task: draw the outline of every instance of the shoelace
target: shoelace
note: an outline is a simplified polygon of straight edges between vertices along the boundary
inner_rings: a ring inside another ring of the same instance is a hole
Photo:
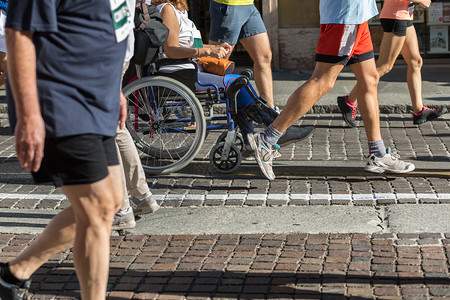
[[[273,146],[272,144],[272,150],[271,157],[272,159],[276,158],[279,151],[280,147],[278,144],[274,144]]]
[[[392,148],[387,148],[386,151],[386,153],[390,155],[391,156],[393,160],[398,160],[400,157],[397,152],[394,152],[390,149]]]
[[[357,112],[356,107],[352,107],[352,118],[355,119],[356,119]]]
[[[280,148],[281,147],[277,144],[275,144],[271,146],[271,151],[264,154],[262,158],[263,158],[264,161],[268,162],[274,159],[278,153],[278,151]]]

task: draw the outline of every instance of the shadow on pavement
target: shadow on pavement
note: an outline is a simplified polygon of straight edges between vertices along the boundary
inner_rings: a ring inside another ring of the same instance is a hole
[[[311,272],[305,273],[284,271],[276,272],[264,270],[260,272],[256,271],[245,272],[225,271],[155,271],[127,270],[119,268],[111,268],[108,290],[112,295],[106,299],[130,299],[130,294],[134,292],[134,299],[155,299],[162,296],[166,299],[180,299],[184,296],[188,298],[195,297],[217,297],[221,299],[345,299],[349,297],[356,300],[373,299],[372,289],[375,285],[374,293],[397,286],[427,285],[436,288],[450,284],[450,280],[446,278],[427,276],[411,276],[411,273],[395,273],[391,276],[377,275],[323,274]],[[78,296],[79,287],[74,272],[68,275],[51,270],[41,283],[37,282],[33,283],[31,290],[36,296],[49,295],[56,293],[60,296],[74,297]],[[62,287],[49,292],[41,289],[49,288],[52,284],[54,279],[53,285]],[[42,267],[49,270],[52,265],[46,264]],[[362,271],[356,271],[353,273],[367,273]],[[42,279],[42,274],[37,276]],[[58,293],[58,289],[64,291]],[[123,292],[123,296],[118,295]]]

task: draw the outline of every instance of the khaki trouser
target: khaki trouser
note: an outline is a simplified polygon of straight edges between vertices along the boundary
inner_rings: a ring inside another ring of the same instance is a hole
[[[124,202],[121,209],[125,209],[131,206],[128,197],[128,193],[134,197],[141,197],[150,191],[146,180],[146,176],[144,171],[136,148],[130,134],[126,128],[122,129],[118,128],[116,138],[116,145],[119,155],[118,154],[120,165],[122,166],[124,179]]]
[[[118,126],[115,140],[118,153],[119,162],[123,171],[124,193],[124,202],[121,209],[122,210],[129,208],[130,204],[128,197],[128,193],[133,197],[140,197],[150,192],[146,179],[146,176],[141,163],[140,158],[129,131],[125,127],[122,129]],[[122,78],[129,65],[129,62],[123,62]]]

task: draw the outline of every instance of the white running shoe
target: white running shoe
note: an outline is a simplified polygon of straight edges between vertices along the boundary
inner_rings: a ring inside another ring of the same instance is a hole
[[[134,215],[136,216],[144,214],[152,213],[156,211],[161,208],[153,197],[151,193],[147,193],[141,198],[134,197],[130,197],[130,201],[131,201],[137,206],[134,210]]]
[[[128,208],[120,211],[116,213],[116,214],[113,221],[112,228],[114,230],[126,229],[130,229],[135,228],[136,224],[135,219],[133,212],[133,209],[130,207]]]
[[[386,171],[393,173],[409,173],[415,169],[415,165],[411,163],[405,162],[399,159],[399,157],[397,154],[391,153],[390,148],[387,148],[386,151],[387,153],[381,159],[372,154],[367,159],[367,163],[365,167],[365,171],[376,173],[382,173]]]
[[[278,151],[280,147],[276,144],[269,147],[263,141],[261,136],[264,132],[258,132],[254,134],[248,134],[248,139],[251,147],[255,153],[255,158],[261,170],[267,179],[272,180],[276,179],[272,169],[272,163],[273,159],[277,156]]]

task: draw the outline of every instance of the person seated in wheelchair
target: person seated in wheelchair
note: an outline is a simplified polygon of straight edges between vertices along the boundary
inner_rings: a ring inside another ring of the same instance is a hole
[[[219,45],[213,45],[203,44],[200,32],[195,25],[188,17],[188,6],[186,0],[152,0],[152,5],[156,5],[160,11],[164,24],[169,28],[169,35],[163,48],[164,52],[161,57],[171,59],[181,59],[190,58],[195,61],[199,58],[207,56],[218,58],[220,59],[226,56],[231,50],[231,46],[227,43],[223,43]],[[191,63],[181,62],[183,63],[172,63],[168,65],[163,65],[159,67],[157,74],[163,74],[179,81],[183,83],[195,92],[202,91],[208,89],[201,83],[212,83],[220,89],[226,89],[239,75],[233,74],[221,76],[205,72],[201,64],[195,65]],[[238,114],[237,123],[244,140],[244,149],[241,154],[245,158],[253,157],[253,152],[250,147],[247,138],[247,133],[253,133],[254,129],[252,120],[267,126],[272,123],[277,114],[275,111],[268,113],[254,106],[246,89],[242,88],[237,97]],[[313,127],[302,127],[294,125],[288,129],[283,137],[278,141],[281,147],[308,137],[313,132]],[[250,84],[251,91],[254,91]]]

